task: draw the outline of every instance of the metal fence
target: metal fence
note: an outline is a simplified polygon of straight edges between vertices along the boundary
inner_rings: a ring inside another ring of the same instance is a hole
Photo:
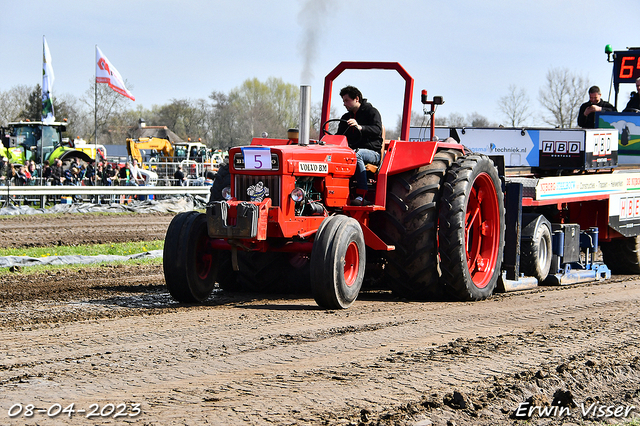
[[[198,163],[186,160],[181,162],[161,162],[147,161],[140,166],[140,174],[146,178],[134,181],[115,177],[104,181],[94,178],[82,178],[75,181],[62,184],[55,182],[50,178],[35,177],[26,179],[14,178],[10,180],[0,179],[0,204],[39,204],[42,208],[47,204],[76,202],[126,202],[132,198],[140,199],[161,198],[185,194],[208,196],[212,182],[211,176],[218,170],[208,163]],[[182,166],[184,176],[188,178],[180,183],[172,177],[179,166]],[[157,174],[157,178],[150,177],[153,173]],[[116,160],[116,165],[122,161]],[[109,161],[114,164],[113,159]]]
[[[44,207],[48,204],[82,202],[105,203],[125,203],[131,200],[161,199],[177,195],[198,195],[208,199],[211,186],[144,186],[140,185],[108,186],[60,185],[55,186],[45,185],[5,185],[0,187],[0,204],[5,205],[9,203],[17,205],[24,204],[32,204]]]

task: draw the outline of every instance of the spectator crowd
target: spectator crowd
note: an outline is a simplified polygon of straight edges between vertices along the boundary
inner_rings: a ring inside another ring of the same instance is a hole
[[[67,168],[63,168],[63,162],[57,157],[51,165],[47,159],[41,166],[33,161],[29,161],[24,165],[8,163],[8,157],[2,157],[0,164],[0,186],[11,185],[22,186],[27,185],[52,186],[63,185],[80,185],[87,186],[100,185],[104,186],[123,185],[143,185],[145,181],[144,176],[142,175],[135,159],[131,163],[121,164],[112,164],[105,160],[97,162],[82,163],[73,158]]]

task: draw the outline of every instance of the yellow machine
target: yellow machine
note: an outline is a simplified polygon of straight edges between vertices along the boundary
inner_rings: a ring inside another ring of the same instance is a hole
[[[142,154],[139,150],[155,150],[159,155],[157,160],[180,162],[186,160],[200,163],[209,161],[211,157],[211,150],[206,147],[206,145],[200,142],[184,142],[172,143],[167,139],[152,137],[150,138],[143,138],[135,139],[127,138],[126,143],[128,154],[139,163],[143,162]]]
[[[143,163],[142,154],[139,150],[143,149],[154,150],[162,154],[165,158],[169,159],[173,158],[175,150],[173,146],[169,140],[165,139],[152,137],[153,138],[145,138],[135,139],[127,138],[126,143],[128,154],[139,163]]]

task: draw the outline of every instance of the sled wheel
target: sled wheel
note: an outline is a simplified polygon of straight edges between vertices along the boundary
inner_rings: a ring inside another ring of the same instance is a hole
[[[310,261],[312,293],[317,304],[321,307],[328,309],[344,309],[349,307],[357,297],[363,282],[366,262],[366,252],[363,233],[359,223],[355,219],[340,215],[329,217],[323,221],[314,241]]]
[[[388,262],[385,269],[387,280],[393,292],[398,296],[410,299],[425,299],[439,297],[441,292],[437,262],[437,232],[438,210],[444,178],[447,170],[462,152],[454,150],[443,150],[437,152],[431,164],[417,169],[390,176],[387,195],[387,209],[372,219],[372,225],[387,244],[394,245],[396,250],[387,253],[386,258]]]
[[[182,227],[177,247],[177,256],[175,266],[179,275],[185,279],[175,281],[168,287],[172,297],[181,302],[201,302],[207,299],[213,290],[219,265],[219,257],[220,251],[209,248],[209,241],[206,214],[198,214],[187,217]]]
[[[551,225],[547,219],[540,215],[534,214],[524,214],[522,220],[523,226],[521,248],[521,272],[528,276],[535,277],[540,284],[546,279],[549,273],[551,264],[552,254]]]
[[[615,274],[640,274],[640,236],[636,236],[618,239],[615,239],[609,242],[605,242],[600,244],[604,262],[611,271]]]
[[[493,163],[487,156],[479,154],[470,154],[457,160],[447,173],[439,216],[439,249],[443,283],[450,294],[460,300],[480,300],[492,295],[499,277],[503,255],[505,226],[504,217],[504,204],[500,178]]]
[[[173,291],[181,285],[179,284],[187,279],[184,275],[184,267],[178,265],[179,260],[178,253],[179,245],[182,228],[188,218],[199,213],[194,211],[178,213],[171,221],[166,233],[163,251],[163,270],[166,284],[169,291],[173,297]]]

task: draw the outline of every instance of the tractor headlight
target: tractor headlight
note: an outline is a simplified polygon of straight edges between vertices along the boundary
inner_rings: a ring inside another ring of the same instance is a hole
[[[222,196],[225,200],[230,200],[232,197],[231,193],[231,189],[228,185],[227,187],[224,187],[221,192]]]
[[[290,194],[291,199],[295,202],[300,202],[304,200],[305,196],[305,195],[304,191],[300,188],[294,188]]]

